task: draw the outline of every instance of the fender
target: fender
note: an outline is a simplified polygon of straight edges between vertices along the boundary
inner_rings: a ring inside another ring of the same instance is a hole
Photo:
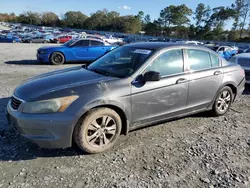
[[[226,86],[227,85],[233,85],[236,89],[236,94],[237,92],[237,86],[234,82],[230,81],[223,83],[218,90],[215,95],[212,101],[208,107],[208,109],[212,109],[213,107],[213,105],[218,95],[222,88]]]
[[[125,129],[124,131],[126,135],[128,134],[130,125],[131,123],[131,114],[129,108],[130,110],[130,104],[129,107],[124,106],[123,104],[118,101],[110,100],[106,99],[108,100],[102,99],[104,100],[96,100],[86,104],[77,114],[77,119],[75,121],[75,125],[79,119],[90,110],[94,108],[101,107],[112,107],[117,108],[121,111],[122,111],[125,117],[125,121],[126,123],[124,129]]]

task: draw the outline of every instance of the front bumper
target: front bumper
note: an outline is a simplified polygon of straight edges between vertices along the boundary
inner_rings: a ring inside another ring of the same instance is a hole
[[[49,63],[49,54],[38,54],[37,52],[36,56],[38,61],[40,62]]]
[[[10,106],[10,101],[7,107],[7,118],[9,122],[18,133],[22,136],[28,139],[39,146],[43,148],[64,148],[71,147],[72,143],[72,137],[73,129],[75,124],[73,115],[64,114],[60,113],[48,114],[28,114],[22,113],[18,111],[14,111]]]

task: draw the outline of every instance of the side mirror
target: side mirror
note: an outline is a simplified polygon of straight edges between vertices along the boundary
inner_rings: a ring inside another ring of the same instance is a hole
[[[161,78],[161,76],[159,72],[151,71],[147,72],[146,72],[143,77],[144,77],[144,80],[147,81],[159,81]]]

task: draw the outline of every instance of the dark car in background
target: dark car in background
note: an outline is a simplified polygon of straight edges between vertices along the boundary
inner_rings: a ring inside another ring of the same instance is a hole
[[[244,69],[246,77],[246,83],[249,84],[250,84],[250,53],[241,53],[243,54],[238,54],[233,57],[229,60],[232,63],[236,63],[238,64]]]
[[[72,140],[85,152],[96,153],[110,149],[115,143],[121,134],[127,134],[129,131],[167,120],[210,110],[216,116],[224,115],[229,109],[232,103],[240,96],[244,89],[245,81],[244,70],[237,64],[229,63],[214,52],[206,48],[198,46],[181,44],[153,43],[137,43],[122,46],[108,53],[88,66],[80,66],[43,74],[27,81],[16,89],[12,98],[9,102],[7,108],[9,120],[15,129],[22,135],[42,147],[49,148],[66,148],[72,146]],[[87,40],[79,40],[80,44],[85,43]]]
[[[32,37],[24,38],[23,41],[25,43],[49,43],[50,42],[49,39],[46,38],[42,36],[35,36],[37,37]]]
[[[41,62],[47,63],[51,63],[55,65],[60,65],[65,63],[66,62],[89,62],[93,61],[97,59],[101,56],[117,47],[118,46],[113,46],[102,41],[97,39],[73,39],[60,46],[56,46],[44,47],[38,49],[37,52],[37,60]]]

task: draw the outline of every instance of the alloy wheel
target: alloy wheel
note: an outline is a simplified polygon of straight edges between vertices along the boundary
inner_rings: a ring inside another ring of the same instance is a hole
[[[230,92],[225,90],[226,91],[224,91],[221,93],[217,103],[217,107],[218,111],[220,111],[222,113],[226,112],[228,109],[230,105],[231,100],[231,96]]]
[[[91,146],[96,147],[102,147],[108,145],[112,140],[115,137],[116,133],[117,125],[115,121],[112,117],[108,116],[102,116],[92,121],[92,123],[88,126],[87,135],[87,141]]]
[[[57,55],[54,57],[54,61],[57,63],[61,63],[62,59],[63,58],[59,55]]]

